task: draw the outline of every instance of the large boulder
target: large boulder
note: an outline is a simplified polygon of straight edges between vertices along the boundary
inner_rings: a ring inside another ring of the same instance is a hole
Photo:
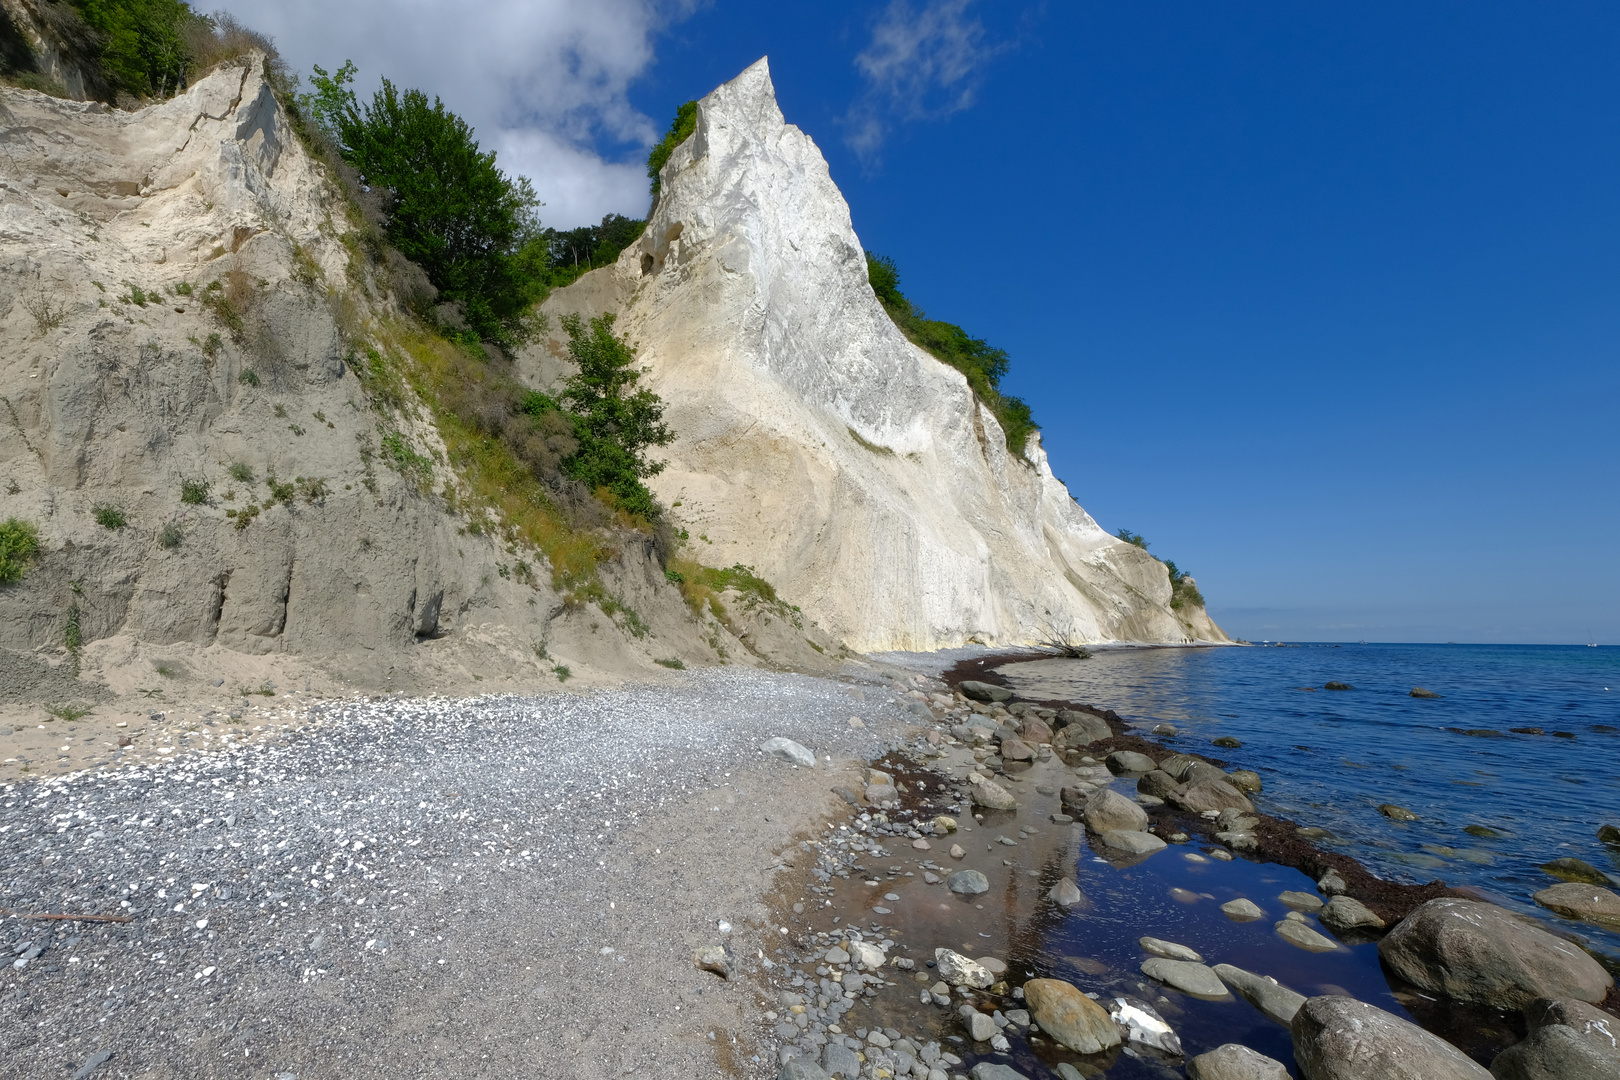
[[[1601,1001],[1613,984],[1613,978],[1585,951],[1494,905],[1450,897],[1428,901],[1409,914],[1379,944],[1380,957],[1400,977],[1422,989],[1458,1000],[1508,1009],[1521,1009],[1537,998],[1572,998],[1589,1002]]]
[[[1148,772],[1156,768],[1152,758],[1139,752],[1122,750],[1110,753],[1105,760],[1108,770],[1115,775],[1136,774]]]
[[[1302,1080],[1490,1080],[1490,1073],[1450,1044],[1411,1023],[1368,1004],[1343,996],[1321,996],[1307,1000],[1290,1023],[1294,1053]]]
[[[830,1080],[827,1073],[820,1068],[813,1060],[803,1057],[796,1056],[783,1063],[778,1073],[778,1080]]]
[[[1564,883],[1537,892],[1533,898],[1536,903],[1562,916],[1605,925],[1620,926],[1620,896],[1608,889],[1588,884]]]
[[[1499,1080],[1610,1080],[1620,1076],[1620,1022],[1612,1015],[1579,1001],[1538,999],[1523,1010],[1528,1032],[1525,1039],[1503,1051],[1492,1063],[1491,1072]]]
[[[1083,815],[1086,826],[1094,832],[1144,830],[1148,823],[1147,814],[1139,805],[1123,795],[1109,788],[1098,788],[1087,799]]]
[[[1493,1060],[1490,1071],[1497,1080],[1614,1080],[1620,1076],[1620,1053],[1573,1028],[1563,1025],[1550,1025],[1531,1030],[1526,1038],[1506,1049]],[[1611,1025],[1620,1029],[1620,1020],[1611,1017]]]
[[[1151,854],[1164,849],[1167,845],[1165,841],[1149,832],[1136,830],[1105,830],[1093,834],[1096,840],[1112,851],[1119,852],[1134,856]]]
[[[1247,813],[1255,812],[1253,805],[1241,791],[1223,780],[1202,779],[1195,782],[1177,787],[1165,796],[1168,802],[1179,809],[1190,812],[1219,811],[1230,808]]]
[[[1280,1062],[1239,1044],[1229,1043],[1187,1061],[1186,1073],[1189,1080],[1290,1080],[1287,1068]]]
[[[973,700],[987,703],[1009,701],[1013,695],[1012,691],[1002,687],[978,681],[968,680],[960,683],[957,688],[967,697]]]
[[[1161,770],[1156,769],[1141,776],[1137,784],[1137,790],[1141,793],[1163,799],[1178,787],[1178,781],[1168,773]]]
[[[1346,895],[1334,895],[1318,913],[1319,921],[1339,932],[1375,930],[1385,928],[1386,922],[1360,902]]]
[[[976,805],[990,809],[1005,810],[1016,809],[1016,800],[1010,792],[992,780],[985,779],[971,785],[969,790],[971,801]]]
[[[1053,979],[1032,979],[1023,984],[1025,999],[1035,1020],[1046,1033],[1063,1046],[1082,1054],[1097,1053],[1121,1044],[1122,1038],[1109,1012],[1070,983]]]
[[[1054,721],[1066,732],[1075,729],[1067,736],[1072,740],[1081,740],[1073,745],[1083,745],[1111,737],[1113,733],[1105,720],[1100,716],[1084,710],[1059,710]]]

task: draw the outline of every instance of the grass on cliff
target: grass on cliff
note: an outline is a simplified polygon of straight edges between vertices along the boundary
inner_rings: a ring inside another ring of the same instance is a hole
[[[1000,392],[1000,381],[1007,373],[1010,361],[1006,352],[970,335],[959,326],[930,318],[899,291],[899,270],[891,258],[867,252],[868,277],[874,292],[894,322],[911,341],[965,376],[976,397],[988,407],[1004,431],[1007,448],[1015,455],[1022,457],[1029,435],[1038,429],[1028,404],[1018,398]]]
[[[39,544],[37,525],[14,517],[0,523],[0,585],[11,584],[21,579],[38,554]]]

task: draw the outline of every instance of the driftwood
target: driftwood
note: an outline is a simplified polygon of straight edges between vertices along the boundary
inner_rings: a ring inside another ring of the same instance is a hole
[[[84,914],[42,913],[37,914],[19,912],[7,909],[0,909],[0,914],[21,919],[128,923],[133,921],[133,917],[129,916]]]

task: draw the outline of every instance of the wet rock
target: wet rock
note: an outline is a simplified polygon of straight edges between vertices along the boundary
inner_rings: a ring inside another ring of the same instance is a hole
[[[970,800],[976,805],[991,809],[1011,810],[1016,808],[1016,801],[1011,793],[992,780],[985,779],[970,785]]]
[[[977,1042],[988,1042],[991,1037],[999,1033],[999,1029],[992,1017],[968,1006],[963,1006],[963,1017],[964,1023],[971,1038]]]
[[[971,1080],[1028,1080],[1025,1074],[1018,1072],[1010,1067],[999,1063],[982,1062],[975,1065],[968,1074]]]
[[[1177,753],[1165,758],[1158,763],[1157,769],[1166,773],[1171,776],[1179,783],[1186,780],[1188,771],[1195,765],[1199,763],[1199,759],[1183,753]]]
[[[1338,895],[1331,898],[1318,914],[1318,918],[1325,925],[1337,931],[1373,930],[1385,928],[1385,921],[1357,900],[1345,895]]]
[[[1109,754],[1106,759],[1107,768],[1115,775],[1142,773],[1152,771],[1155,767],[1153,759],[1144,754],[1132,751],[1116,751]]]
[[[953,844],[948,852],[951,858],[958,860],[965,858],[966,852],[960,845]]]
[[[1129,831],[1146,829],[1148,817],[1142,808],[1123,795],[1109,788],[1100,788],[1091,793],[1085,804],[1083,819],[1088,828],[1096,832],[1119,830]]]
[[[1238,851],[1256,851],[1259,847],[1259,842],[1252,832],[1216,832],[1215,839],[1220,842],[1226,844]],[[1225,853],[1217,852],[1211,852],[1214,856],[1219,857]],[[1225,858],[1230,859],[1230,855],[1226,853]]]
[[[1157,723],[1152,729],[1152,734],[1160,736],[1174,736],[1178,734],[1179,730],[1175,725],[1167,723]]]
[[[1317,890],[1328,896],[1337,896],[1346,893],[1349,887],[1341,874],[1335,869],[1330,869],[1317,882]]]
[[[1264,911],[1247,898],[1241,898],[1221,904],[1221,910],[1230,918],[1236,921],[1253,921],[1264,917]]]
[[[1245,793],[1253,793],[1263,791],[1262,779],[1256,771],[1247,769],[1232,770],[1227,775],[1227,782]]]
[[[932,822],[936,835],[944,835],[956,831],[958,827],[957,818],[947,815],[939,815],[934,818]]]
[[[1054,734],[1051,728],[1038,718],[1026,717],[1020,727],[1020,734],[1025,741],[1035,745],[1052,742]]]
[[[1291,1025],[1294,1053],[1303,1080],[1489,1080],[1490,1074],[1456,1048],[1419,1027],[1382,1010],[1349,997],[1325,996],[1308,999],[1297,1013]]]
[[[981,956],[975,961],[990,972],[993,978],[1000,979],[1007,974],[1008,968],[1006,962],[996,957],[988,956]]]
[[[1251,832],[1258,827],[1260,822],[1258,817],[1234,808],[1228,808],[1221,811],[1216,819],[1218,831],[1241,832]]]
[[[1286,905],[1295,910],[1307,912],[1314,912],[1324,907],[1324,901],[1315,895],[1295,890],[1289,890],[1279,894],[1278,898]]]
[[[985,703],[1002,702],[1010,700],[1013,696],[1012,691],[1002,687],[978,681],[962,681],[958,686],[962,694],[972,700]]]
[[[1032,761],[1035,756],[1035,749],[1021,738],[1006,738],[1001,741],[1000,746],[1001,757],[1006,761]]]
[[[988,988],[994,980],[990,973],[980,964],[949,949],[937,948],[935,952],[936,968],[942,980],[954,986],[967,986],[978,989]]]
[[[952,892],[961,895],[977,895],[988,891],[989,887],[988,881],[984,874],[977,870],[965,869],[951,874],[946,879],[947,888]]]
[[[1288,1070],[1282,1063],[1239,1044],[1229,1043],[1188,1060],[1186,1071],[1189,1080],[1289,1080]]]
[[[1171,959],[1155,956],[1143,962],[1140,969],[1144,975],[1189,994],[1209,998],[1224,998],[1228,996],[1226,986],[1214,971],[1202,963]]]
[[[1141,793],[1161,798],[1166,796],[1178,786],[1178,781],[1168,773],[1156,769],[1145,774],[1138,779],[1137,790]]]
[[[1424,699],[1440,699],[1442,695],[1421,687],[1413,687],[1409,693],[1409,697]]]
[[[1522,1010],[1528,1030],[1551,1025],[1560,1025],[1570,1027],[1583,1037],[1592,1039],[1607,1052],[1620,1052],[1620,1030],[1616,1030],[1615,1015],[1583,1002],[1572,1000],[1538,999]]]
[[[1600,924],[1620,925],[1620,895],[1599,886],[1573,883],[1564,883],[1536,892],[1533,898],[1536,903],[1562,916]]]
[[[1596,885],[1607,885],[1611,883],[1611,877],[1595,866],[1577,858],[1566,857],[1553,860],[1540,866],[1543,871],[1566,882]]]
[[[841,947],[835,946],[827,951],[823,958],[825,963],[832,966],[841,966],[849,962],[851,958],[849,953]]]
[[[1116,996],[1108,1008],[1109,1015],[1122,1034],[1124,1042],[1137,1046],[1149,1047],[1173,1056],[1180,1056],[1183,1052],[1179,1038],[1160,1013],[1145,1001],[1127,996]]]
[[[1497,1080],[1613,1080],[1620,1075],[1620,1053],[1606,1048],[1590,1037],[1585,1037],[1574,1029],[1563,1025],[1550,1025],[1531,1030],[1524,1039],[1505,1050],[1493,1060],[1490,1072]],[[1611,1024],[1620,1028],[1620,1022],[1611,1017]]]
[[[1242,748],[1242,742],[1237,738],[1230,736],[1221,736],[1212,740],[1212,745],[1223,748],[1230,749]]]
[[[1025,999],[1037,1024],[1058,1043],[1082,1054],[1097,1053],[1120,1044],[1123,1039],[1108,1011],[1066,981],[1051,979],[1033,979],[1024,984]]]
[[[1330,681],[1324,684],[1324,689],[1334,691],[1346,691],[1354,689],[1352,685],[1338,681]]]
[[[696,967],[716,974],[728,980],[731,973],[731,966],[729,958],[723,946],[713,945],[696,950],[693,955],[693,962]]]
[[[1112,732],[1107,723],[1101,717],[1089,712],[1077,710],[1060,710],[1055,718],[1061,729],[1060,733],[1070,747],[1080,747],[1112,736]]]
[[[1058,905],[1066,908],[1082,903],[1085,897],[1073,879],[1066,877],[1059,880],[1047,893],[1048,898]]]
[[[1601,1001],[1613,984],[1613,978],[1583,950],[1494,905],[1456,898],[1440,898],[1423,903],[1403,920],[1379,943],[1380,956],[1398,976],[1426,991],[1441,993],[1457,1000],[1519,1010],[1537,998],[1572,998],[1589,1002]]]
[[[1203,957],[1193,949],[1183,945],[1149,936],[1139,937],[1139,946],[1145,951],[1155,956],[1173,960],[1202,963]]]
[[[1317,932],[1303,921],[1292,919],[1285,919],[1274,924],[1274,928],[1278,935],[1291,944],[1310,951],[1332,951],[1339,947],[1335,941]]]
[[[1620,847],[1620,826],[1608,824],[1599,827],[1596,834],[1597,838],[1606,845]]]
[[[1099,842],[1110,849],[1135,855],[1150,854],[1164,849],[1167,845],[1162,839],[1150,833],[1132,830],[1107,830],[1094,833]]]
[[[1214,965],[1213,970],[1233,991],[1270,1019],[1284,1026],[1290,1025],[1295,1015],[1306,1000],[1304,996],[1266,977],[1226,964]]]
[[[759,750],[805,768],[816,768],[816,759],[814,753],[799,743],[784,737],[774,737],[761,744]]]
[[[1419,821],[1418,815],[1400,806],[1386,803],[1377,807],[1380,813],[1393,820],[1405,822]]]
[[[1188,812],[1200,813],[1233,808],[1249,813],[1254,811],[1253,805],[1243,793],[1229,783],[1213,780],[1201,780],[1177,788],[1167,795],[1166,799],[1171,805]]]

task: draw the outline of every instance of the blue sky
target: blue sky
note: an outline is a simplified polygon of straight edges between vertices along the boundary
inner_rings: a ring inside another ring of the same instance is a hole
[[[1105,528],[1131,527],[1196,576],[1222,626],[1252,640],[1620,641],[1620,148],[1620,9],[1611,4],[1387,3],[886,3],[526,4],[546,16],[512,34],[511,73],[485,58],[472,71],[433,57],[466,9],[436,34],[421,26],[349,36],[328,24],[306,43],[296,0],[272,9],[233,4],[244,20],[274,32],[296,66],[357,56],[364,77],[383,65],[467,113],[513,166],[534,176],[556,224],[645,208],[638,161],[679,102],[701,95],[768,53],[783,110],[823,148],[867,248],[893,256],[914,302],[1011,352],[1010,389],[1033,402],[1055,470]]]

